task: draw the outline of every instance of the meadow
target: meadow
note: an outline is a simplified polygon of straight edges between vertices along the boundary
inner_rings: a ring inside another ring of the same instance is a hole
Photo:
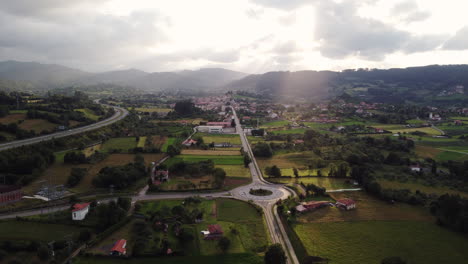
[[[204,144],[217,143],[230,143],[234,145],[241,145],[241,140],[239,135],[235,134],[214,134],[200,133],[195,134],[198,136],[202,136]]]
[[[94,121],[96,121],[101,117],[97,115],[90,109],[86,108],[82,109],[76,109],[74,110],[82,113],[83,113],[85,117],[90,119]]]
[[[297,177],[299,178],[291,177],[292,178],[286,177],[281,177],[279,178],[266,178],[269,182],[287,184],[285,185],[305,183],[305,185],[309,184],[313,184],[317,186],[325,188],[328,190],[340,189],[353,188],[357,188],[354,185],[347,183],[348,179],[339,178],[325,177]]]
[[[135,137],[123,137],[121,138],[112,138],[104,142],[103,146],[102,147],[102,151],[107,152],[114,150],[118,150],[126,152],[127,151],[136,147],[138,142],[137,142]]]
[[[0,221],[0,236],[1,240],[23,240],[36,241],[49,242],[53,240],[59,240],[63,238],[68,235],[77,234],[80,232],[81,228],[75,226],[55,224],[50,224],[33,222],[13,221]]]
[[[157,113],[167,113],[173,110],[169,108],[147,107],[143,107],[145,108],[135,108],[135,110],[140,112]]]
[[[451,189],[445,186],[429,186],[414,182],[404,182],[392,181],[384,179],[378,179],[379,184],[386,189],[407,189],[413,192],[420,191],[427,194],[433,194],[442,195],[448,193],[448,194],[457,195],[468,198],[468,193]]]
[[[180,161],[189,162],[198,162],[207,160],[211,160],[213,161],[215,165],[243,165],[243,157],[239,155],[240,156],[217,156],[203,155],[205,156],[197,155],[179,155],[166,160],[165,163],[169,166],[170,166],[175,163]]]
[[[244,165],[217,165],[214,167],[219,168],[221,168],[225,170],[227,178],[228,177],[232,177],[247,178],[251,178],[251,176],[249,168],[245,168]]]
[[[168,137],[170,138],[167,138],[165,142],[162,144],[161,149],[162,152],[167,152],[167,148],[171,145],[175,144],[177,139],[172,137]]]
[[[468,257],[468,241],[465,237],[438,226],[431,222],[411,221],[350,221],[346,222],[311,223],[295,225],[294,229],[300,238],[309,254],[330,259],[330,263],[345,264],[378,263],[385,257],[394,256],[400,256],[409,263],[423,263],[427,264],[450,263],[464,263]]]
[[[212,156],[235,156],[240,155],[240,151],[238,149],[228,150],[223,150],[222,148],[219,150],[208,150],[188,149],[183,149],[181,152],[182,155],[193,155]]]
[[[262,257],[252,253],[242,253],[240,254],[230,254],[207,256],[176,256],[156,258],[139,258],[130,260],[124,259],[115,258],[83,257],[78,257],[74,263],[79,264],[130,264],[151,264],[155,263],[162,264],[185,264],[189,263],[198,264],[236,264],[240,263],[247,264],[264,264],[263,257]]]

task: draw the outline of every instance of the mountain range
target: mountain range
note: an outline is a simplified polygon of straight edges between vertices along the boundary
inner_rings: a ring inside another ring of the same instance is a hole
[[[269,72],[262,74],[249,74],[218,68],[208,68],[197,70],[188,70],[173,72],[158,72],[150,73],[135,69],[121,70],[98,73],[91,73],[59,65],[30,62],[5,61],[0,63],[0,90],[11,90],[44,91],[60,88],[90,86],[100,84],[110,84],[122,87],[134,88],[146,92],[168,91],[172,92],[185,91],[194,94],[201,92],[222,92],[230,90],[243,90],[280,98],[303,98],[309,100],[319,100],[345,94],[355,98],[379,102],[410,102],[423,103],[437,101],[448,103],[468,103],[468,97],[463,90],[468,87],[468,65],[435,65],[394,69],[369,69],[347,70],[338,72],[326,71]]]

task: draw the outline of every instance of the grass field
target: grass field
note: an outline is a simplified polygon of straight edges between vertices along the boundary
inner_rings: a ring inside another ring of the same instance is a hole
[[[271,131],[269,131],[269,133],[274,134],[304,134],[307,129],[303,128],[298,128],[296,129],[279,130]]]
[[[75,109],[75,111],[83,113],[86,118],[96,121],[101,117],[97,115],[90,109],[86,108],[83,109]]]
[[[145,145],[147,138],[146,136],[143,136],[139,138],[137,145],[137,147],[142,148],[146,147],[145,146]]]
[[[32,183],[24,187],[23,190],[28,193],[35,193],[40,187],[37,183],[43,180],[48,180],[55,184],[65,184],[70,174],[72,168],[76,167],[88,169],[88,173],[78,185],[71,189],[71,191],[80,193],[90,191],[94,188],[92,185],[92,180],[99,172],[103,168],[107,166],[119,166],[127,164],[134,161],[135,154],[112,154],[102,161],[96,164],[79,164],[81,165],[63,164],[63,158],[65,152],[56,153],[56,161],[53,165],[46,169],[44,173]],[[142,154],[145,159],[145,163],[149,166],[151,162],[159,161],[165,154]]]
[[[281,120],[279,121],[273,121],[264,123],[260,125],[260,128],[265,128],[282,127],[287,126],[289,123],[289,121]]]
[[[183,155],[189,155],[216,156],[235,156],[240,155],[240,151],[236,149],[232,150],[203,150],[189,149],[185,149],[181,151],[182,156]]]
[[[137,143],[136,138],[134,137],[124,137],[120,138],[112,138],[103,143],[102,150],[102,151],[107,152],[111,151],[112,150],[116,150],[127,151],[136,147]]]
[[[301,182],[305,184],[314,184],[320,187],[324,187],[328,190],[338,189],[351,188],[357,188],[351,184],[346,183],[346,179],[339,178],[323,177],[302,177],[294,178],[296,177],[289,178],[285,177],[283,178],[267,178],[268,181],[276,183],[291,184],[296,183],[300,184]]]
[[[2,221],[0,224],[0,240],[33,240],[38,241],[49,242],[53,240],[59,240],[64,238],[65,236],[73,234],[78,234],[81,229],[75,226],[54,224],[49,224],[32,222],[14,221]]]
[[[447,161],[451,160],[456,161],[463,160],[467,158],[468,158],[467,154],[460,153],[458,152],[448,151],[444,151],[439,153],[438,153],[435,158],[436,160],[441,161]]]
[[[357,222],[312,223],[296,225],[294,229],[301,239],[309,254],[331,259],[330,263],[345,264],[378,263],[384,258],[390,256],[400,256],[409,263],[423,263],[427,264],[450,263],[464,263],[468,257],[468,240],[462,236],[442,228],[430,222],[408,221],[363,221]]]
[[[204,143],[207,144],[214,142],[215,143],[230,143],[234,145],[239,145],[241,144],[241,140],[239,135],[235,134],[212,134],[202,133],[198,133],[196,134],[202,136]]]
[[[167,139],[161,147],[161,151],[163,152],[167,152],[168,145],[169,146],[175,144],[177,139],[172,137],[168,138]]]
[[[459,195],[468,198],[468,193],[450,189],[450,188],[442,186],[428,186],[421,184],[417,183],[405,182],[392,181],[383,179],[378,179],[378,181],[383,188],[394,189],[407,189],[413,192],[415,192],[418,190],[422,192],[427,194],[431,194],[433,193],[438,195],[442,195],[448,193],[448,194]]]
[[[213,160],[214,164],[217,165],[243,165],[243,157],[239,155],[240,156],[211,156],[207,155],[203,156],[191,155],[179,155],[169,159],[164,163],[170,166],[175,163],[180,161],[189,162],[196,162],[208,160]]]
[[[225,176],[229,177],[233,177],[250,178],[251,176],[249,168],[246,168],[242,165],[216,165],[215,167],[224,169],[227,175]]]
[[[185,264],[189,263],[194,264],[240,264],[238,263],[247,264],[264,264],[263,257],[250,253],[242,253],[240,254],[230,254],[211,256],[181,256],[177,257],[155,258],[141,258],[129,260],[125,259],[117,258],[94,258],[80,257],[76,259],[75,264],[144,264],[151,264],[155,263],[162,264]]]
[[[36,133],[40,133],[45,130],[48,131],[52,132],[56,130],[58,126],[59,125],[50,122],[44,119],[27,119],[17,126],[21,128],[21,129],[28,130],[32,130],[36,132]]]
[[[435,159],[439,153],[442,151],[433,147],[420,145],[416,145],[415,148],[415,152],[419,157],[426,158],[430,158]]]
[[[155,112],[160,113],[167,113],[173,110],[172,109],[168,108],[148,107],[144,108],[135,108],[136,111],[143,112],[147,112],[151,113]]]

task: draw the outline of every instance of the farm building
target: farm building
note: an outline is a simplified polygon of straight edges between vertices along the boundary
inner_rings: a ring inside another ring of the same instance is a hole
[[[82,204],[77,204],[73,205],[72,214],[72,218],[73,220],[77,220],[79,221],[85,219],[85,218],[89,211],[90,203],[80,203]]]
[[[126,246],[127,242],[125,239],[121,239],[117,241],[111,249],[110,251],[110,255],[115,256],[127,255],[126,254]]]
[[[231,127],[231,122],[207,122],[207,126],[222,126],[224,128]]]
[[[423,169],[418,165],[412,165],[411,167],[410,165],[410,170],[413,172],[419,172]]]
[[[326,201],[309,201],[311,202],[306,202],[299,204],[301,205],[296,206],[296,211],[301,213],[304,212],[313,210],[321,208],[330,205],[330,202]]]
[[[190,147],[188,146],[196,145],[197,143],[197,141],[192,139],[188,139],[184,141],[183,140],[182,145],[186,146]]]
[[[216,224],[212,224],[214,225],[208,225],[208,227],[206,231],[201,231],[201,234],[205,237],[203,238],[209,240],[212,239],[218,239],[222,237],[223,235],[223,231],[220,225]]]
[[[198,132],[209,133],[223,133],[223,126],[197,126],[196,129]]]
[[[22,195],[21,188],[20,186],[12,185],[0,185],[0,205],[15,202],[21,200]]]
[[[351,199],[345,198],[346,199],[341,199],[336,201],[336,206],[347,210],[355,209],[356,207],[356,203],[355,201]]]
[[[155,166],[152,171],[151,179],[152,179],[153,184],[158,185],[162,183],[162,182],[166,182],[169,181],[169,171],[167,170],[156,170]]]

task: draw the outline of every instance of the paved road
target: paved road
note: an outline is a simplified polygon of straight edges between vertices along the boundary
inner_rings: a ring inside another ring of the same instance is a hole
[[[106,119],[96,123],[86,126],[72,129],[65,131],[55,133],[27,139],[13,141],[11,142],[0,144],[0,151],[27,145],[29,145],[45,141],[51,140],[55,138],[60,138],[89,131],[97,129],[108,125],[118,121],[124,118],[128,115],[128,111],[125,109],[120,107],[104,105],[109,107],[113,107],[115,111],[114,115]]]
[[[287,253],[289,264],[298,264],[299,262],[290,241],[278,215],[275,204],[279,199],[285,199],[289,196],[296,194],[293,191],[280,184],[273,184],[268,182],[263,179],[261,171],[256,161],[247,138],[242,129],[238,118],[234,109],[233,109],[236,125],[237,132],[240,136],[243,148],[251,157],[252,161],[249,165],[252,177],[252,183],[248,185],[239,187],[234,189],[229,192],[205,193],[174,193],[146,194],[147,188],[142,189],[138,194],[132,197],[132,204],[138,201],[173,199],[181,199],[197,195],[206,199],[224,197],[237,199],[247,201],[252,201],[263,208],[266,221],[271,237],[272,242],[281,244]],[[38,209],[7,214],[0,215],[0,219],[15,218],[17,215],[23,217],[66,210],[70,208],[68,205],[42,209]],[[103,126],[124,118],[128,113],[125,109],[117,108],[115,110],[121,112],[106,120],[84,128],[78,132],[78,129],[74,130],[72,134],[83,132]],[[259,188],[271,190],[272,194],[268,196],[255,196],[248,194],[251,188]],[[54,136],[48,135],[50,137],[42,138],[34,143],[45,140],[50,140]],[[98,201],[101,202],[107,202],[114,198],[109,198]],[[34,144],[26,142],[27,143],[15,143],[21,145]],[[60,133],[61,136],[66,136],[71,134],[64,134]]]

